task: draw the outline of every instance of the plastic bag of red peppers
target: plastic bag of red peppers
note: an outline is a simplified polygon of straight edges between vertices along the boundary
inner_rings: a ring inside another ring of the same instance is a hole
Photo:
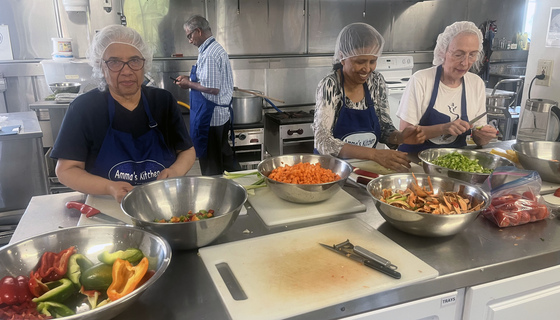
[[[538,172],[529,170],[521,170],[514,167],[498,167],[494,171],[483,184],[482,188],[489,192],[491,199],[491,204],[482,213],[484,217],[491,221],[499,227],[506,227],[515,226],[542,220],[550,216],[550,210],[546,205],[546,203],[540,195],[540,190],[542,185],[542,181]]]

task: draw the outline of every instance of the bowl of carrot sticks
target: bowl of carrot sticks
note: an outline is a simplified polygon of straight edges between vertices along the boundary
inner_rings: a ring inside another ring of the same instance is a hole
[[[287,201],[297,203],[315,203],[327,200],[337,193],[343,186],[352,171],[352,167],[345,161],[335,157],[327,155],[303,154],[293,154],[273,157],[264,160],[258,165],[257,170],[265,179],[268,186],[272,192],[280,198]]]
[[[366,189],[372,197],[378,211],[386,221],[401,231],[415,235],[429,237],[439,237],[455,235],[463,230],[478,217],[480,213],[490,205],[490,195],[478,186],[458,179],[425,174],[401,173],[381,176],[370,181]]]

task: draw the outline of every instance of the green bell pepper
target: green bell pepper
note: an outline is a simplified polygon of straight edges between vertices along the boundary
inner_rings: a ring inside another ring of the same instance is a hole
[[[116,260],[116,259],[120,259],[128,261],[134,264],[140,261],[144,256],[141,250],[134,248],[130,248],[126,250],[119,250],[110,254],[107,250],[103,252],[98,255],[98,260],[106,264],[112,265]]]
[[[63,302],[75,293],[77,290],[71,280],[64,278],[56,281],[49,282],[45,284],[50,289],[45,293],[39,297],[31,300],[36,303],[47,301],[53,302]]]
[[[60,303],[49,301],[40,302],[37,306],[37,311],[44,315],[57,318],[62,317],[70,316],[76,314],[72,310],[65,305]]]
[[[69,259],[66,277],[79,287],[81,286],[80,279],[82,272],[92,267],[93,263],[85,256],[81,254],[73,254]]]

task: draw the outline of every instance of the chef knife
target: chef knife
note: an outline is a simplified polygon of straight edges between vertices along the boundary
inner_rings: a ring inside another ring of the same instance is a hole
[[[320,243],[323,247],[337,253],[353,260],[361,263],[366,266],[390,276],[397,279],[401,279],[401,274],[393,268],[397,268],[391,264],[388,260],[384,259],[379,256],[372,253],[360,247],[355,247],[372,255],[372,257],[363,255],[354,250],[350,252],[335,248],[335,247]],[[378,259],[373,259],[373,256],[380,258]]]
[[[66,207],[70,209],[77,209],[88,218],[96,217],[108,223],[117,224],[126,224],[126,223],[118,219],[103,213],[102,213],[97,209],[86,204],[80,202],[74,201],[70,201],[66,203]]]
[[[471,125],[473,124],[477,121],[483,117],[487,114],[487,111],[486,111],[468,122],[470,126]],[[443,136],[442,139],[445,140],[449,139],[452,135],[451,134],[447,134]]]

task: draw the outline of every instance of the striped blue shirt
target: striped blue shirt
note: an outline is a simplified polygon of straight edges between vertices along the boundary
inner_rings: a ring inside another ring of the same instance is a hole
[[[220,90],[218,95],[202,93],[205,98],[219,105],[224,105],[229,106],[233,93],[233,76],[231,66],[228,55],[224,48],[216,41],[210,42],[214,37],[211,36],[198,48],[199,54],[197,61],[197,78],[202,86],[209,88],[216,88]],[[223,125],[228,121],[230,116],[228,107],[221,107],[217,106],[214,110],[210,126],[219,126]]]

